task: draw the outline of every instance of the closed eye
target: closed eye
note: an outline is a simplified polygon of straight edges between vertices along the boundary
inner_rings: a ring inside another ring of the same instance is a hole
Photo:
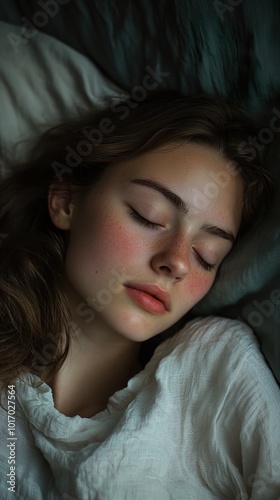
[[[215,266],[216,265],[210,264],[203,259],[200,254],[195,251],[196,257],[199,263],[202,267],[208,271],[214,270]]]
[[[131,210],[129,213],[136,221],[145,227],[152,229],[155,229],[159,227],[163,227],[160,224],[150,221],[142,216],[136,211],[131,207],[130,206]],[[199,253],[195,250],[196,259],[202,267],[208,271],[212,271],[215,267],[215,265],[209,263],[204,260]]]
[[[161,226],[161,225],[148,220],[142,216],[137,212],[133,209],[131,207],[131,212],[129,212],[131,216],[141,224],[144,226],[149,228],[154,229]]]

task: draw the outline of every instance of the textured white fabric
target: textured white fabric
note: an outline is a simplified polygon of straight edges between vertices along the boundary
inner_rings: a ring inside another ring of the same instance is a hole
[[[18,380],[16,388],[18,417],[17,426],[17,484],[18,498],[31,500],[50,499],[141,500],[206,500],[210,499],[241,500],[280,500],[280,391],[260,351],[258,342],[249,327],[239,321],[211,316],[190,321],[178,334],[159,345],[146,368],[130,380],[127,387],[117,392],[111,397],[107,408],[92,418],[66,417],[54,409],[51,389],[45,384],[34,388],[35,377],[29,375],[26,379],[29,383]],[[8,498],[4,474],[0,489],[0,498]],[[1,450],[1,472],[8,469],[3,446]],[[1,411],[2,436],[6,427],[6,415]],[[46,462],[34,446],[32,437],[46,458]],[[47,461],[53,472],[57,490],[55,488]],[[21,425],[19,411],[25,415]],[[32,436],[25,425],[29,422]]]

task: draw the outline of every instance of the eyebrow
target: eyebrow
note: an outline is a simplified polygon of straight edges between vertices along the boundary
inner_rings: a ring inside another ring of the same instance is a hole
[[[230,231],[225,230],[217,226],[208,224],[204,224],[201,229],[206,232],[211,233],[209,234],[215,235],[227,240],[231,241],[233,245],[235,242],[235,238],[232,232]]]
[[[169,201],[173,204],[180,213],[182,215],[188,214],[189,208],[186,202],[182,200],[179,196],[170,190],[165,186],[163,184],[153,180],[145,178],[140,179],[134,179],[129,182],[145,186],[155,190],[159,192]],[[205,223],[201,228],[201,230],[208,233],[213,235],[230,241],[234,244],[235,242],[235,238],[232,232],[221,228],[217,226]]]

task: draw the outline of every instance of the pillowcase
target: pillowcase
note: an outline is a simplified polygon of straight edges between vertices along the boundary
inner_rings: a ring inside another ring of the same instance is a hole
[[[79,1],[63,0],[0,0],[0,19],[20,26],[20,30],[29,31],[30,41],[36,31],[42,31],[60,40],[86,56],[98,65],[107,76],[127,91],[133,87],[141,84],[147,73],[146,66],[164,73],[159,79],[161,88],[171,88],[186,94],[205,92],[227,97],[261,117],[265,108],[280,97],[280,75],[279,0],[265,2],[250,0],[211,0],[160,0],[156,1],[146,0],[135,2],[104,0]]]
[[[127,95],[103,74],[96,65],[84,56],[53,37],[40,33],[26,43],[22,43],[20,50],[16,52],[10,38],[11,33],[21,35],[21,28],[0,21],[0,107],[1,111],[0,130],[1,157],[0,162],[0,177],[4,177],[11,167],[12,163],[24,160],[42,133],[49,128],[66,120],[76,117],[90,109],[93,111],[103,106],[106,95],[118,99]]]

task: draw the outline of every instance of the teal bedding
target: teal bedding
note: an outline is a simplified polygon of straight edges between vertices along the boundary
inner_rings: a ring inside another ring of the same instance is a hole
[[[213,288],[188,316],[213,314],[241,319],[252,327],[258,337],[262,351],[276,378],[280,384],[280,149],[280,39],[279,35],[280,17],[280,1],[236,0],[157,0],[153,2],[146,0],[93,0],[89,2],[74,0],[50,0],[45,2],[0,0],[0,19],[21,27],[22,36],[27,37],[30,43],[38,30],[53,36],[78,51],[96,64],[116,84],[130,93],[137,92],[136,88],[145,86],[146,76],[152,72],[157,75],[158,88],[171,88],[186,94],[206,92],[225,97],[244,107],[260,121],[259,133],[254,146],[264,150],[267,166],[274,176],[277,186],[277,192],[265,217],[260,217],[222,264]]]

